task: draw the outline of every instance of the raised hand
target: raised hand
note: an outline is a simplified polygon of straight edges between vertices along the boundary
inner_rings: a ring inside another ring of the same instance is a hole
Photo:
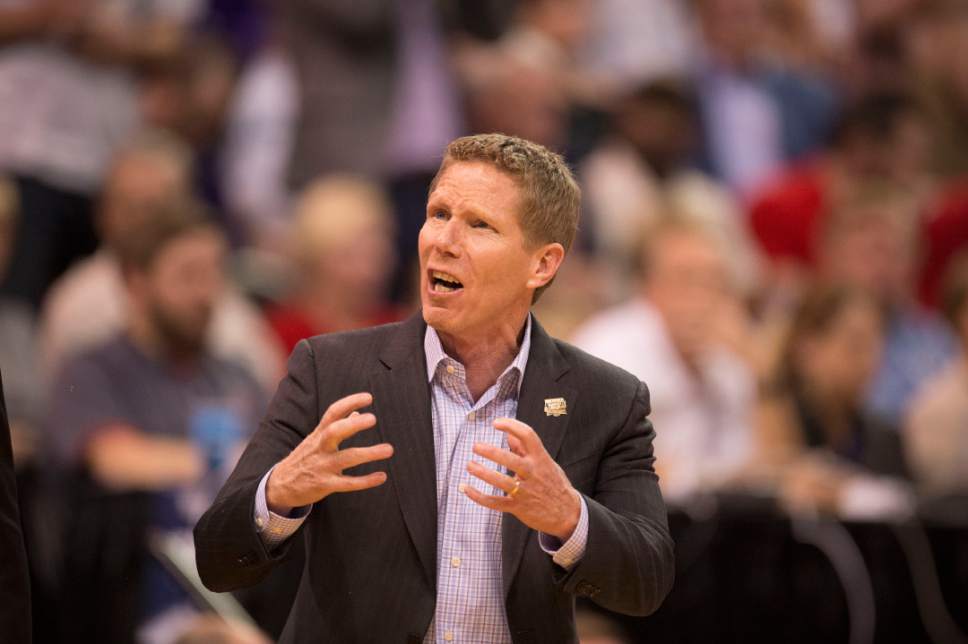
[[[476,443],[473,452],[515,473],[513,477],[472,461],[467,464],[468,471],[477,478],[505,492],[503,496],[487,495],[472,486],[465,486],[464,493],[473,501],[487,508],[512,514],[529,527],[564,541],[570,537],[578,523],[581,511],[580,495],[573,487],[562,469],[546,451],[539,437],[530,426],[515,419],[502,418],[494,421],[495,428],[506,433],[510,450],[502,449],[486,443]]]
[[[269,509],[278,514],[287,514],[291,509],[316,503],[332,493],[357,491],[375,487],[385,482],[387,477],[385,472],[375,472],[362,476],[349,476],[342,474],[343,470],[374,461],[388,459],[393,453],[393,447],[387,443],[365,447],[338,449],[341,443],[357,433],[375,427],[376,417],[371,413],[359,413],[358,410],[372,404],[372,395],[368,393],[355,393],[331,404],[317,426],[292,452],[275,467],[266,484],[266,499]]]

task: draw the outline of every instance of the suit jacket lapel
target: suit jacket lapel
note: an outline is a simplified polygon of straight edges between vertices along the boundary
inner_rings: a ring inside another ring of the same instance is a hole
[[[425,325],[419,314],[406,321],[380,354],[380,364],[371,378],[374,412],[382,439],[394,445],[394,455],[389,461],[389,482],[395,489],[403,517],[431,588],[436,588],[436,557],[437,525],[435,455],[430,396],[423,345]]]
[[[561,377],[568,371],[569,365],[561,355],[552,339],[533,318],[532,327],[531,348],[521,388],[516,417],[535,430],[550,456],[556,459],[571,415],[551,416],[544,412],[544,400],[551,398],[563,398],[573,410],[577,393],[575,389],[560,382]],[[520,563],[531,530],[512,515],[505,514],[502,523],[502,568],[504,591],[507,595]]]

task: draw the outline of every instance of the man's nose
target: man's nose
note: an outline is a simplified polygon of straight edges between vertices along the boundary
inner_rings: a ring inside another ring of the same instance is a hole
[[[444,224],[438,233],[435,240],[438,250],[442,253],[456,257],[460,255],[462,232],[461,234],[460,225],[456,220],[452,218]]]

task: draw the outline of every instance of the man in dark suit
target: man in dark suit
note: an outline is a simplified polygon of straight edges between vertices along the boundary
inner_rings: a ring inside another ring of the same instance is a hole
[[[480,135],[452,141],[432,187],[419,244],[422,314],[400,324],[313,338],[298,344],[263,424],[213,505],[195,527],[197,566],[205,584],[221,592],[257,583],[284,556],[301,526],[308,559],[281,642],[575,642],[574,597],[585,596],[609,609],[642,616],[657,609],[673,580],[673,549],[654,469],[648,391],[635,377],[548,336],[530,313],[532,303],[553,279],[577,231],[580,190],[560,157],[533,143],[501,135]]]
[[[31,608],[26,555],[22,535],[8,419],[1,382],[0,383],[0,639],[11,644],[29,644],[31,637]]]

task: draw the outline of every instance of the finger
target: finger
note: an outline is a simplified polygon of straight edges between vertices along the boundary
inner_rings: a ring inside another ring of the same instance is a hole
[[[329,406],[318,424],[317,428],[325,427],[338,420],[345,418],[352,412],[372,404],[372,395],[367,392],[360,392],[342,398],[334,402]]]
[[[525,478],[530,475],[531,468],[525,459],[521,456],[508,451],[486,443],[476,443],[473,448],[474,453],[499,465],[503,465],[507,470],[520,474]]]
[[[361,476],[338,476],[333,485],[334,492],[350,492],[363,490],[373,488],[383,484],[387,479],[387,473],[380,471]]]
[[[493,426],[497,429],[506,433],[510,436],[517,438],[521,442],[525,452],[537,451],[544,448],[539,437],[530,426],[516,419],[510,418],[498,418],[493,422]]]
[[[323,430],[324,439],[323,443],[326,449],[332,450],[336,450],[343,441],[361,431],[374,427],[376,423],[376,418],[374,414],[370,413],[364,413],[335,421]]]
[[[512,435],[508,434],[507,437],[509,447],[513,453],[523,456],[525,455],[524,447],[521,441],[516,437]]]
[[[465,485],[463,491],[466,496],[476,503],[486,508],[500,512],[509,512],[509,506],[510,498],[503,496],[499,496],[485,495],[474,487],[469,485]]]
[[[386,443],[368,447],[350,448],[339,451],[336,456],[337,460],[337,465],[341,471],[347,469],[366,463],[390,458],[394,451],[392,446]]]
[[[467,471],[477,478],[508,494],[519,484],[515,479],[500,472],[493,470],[471,460],[467,466]]]

